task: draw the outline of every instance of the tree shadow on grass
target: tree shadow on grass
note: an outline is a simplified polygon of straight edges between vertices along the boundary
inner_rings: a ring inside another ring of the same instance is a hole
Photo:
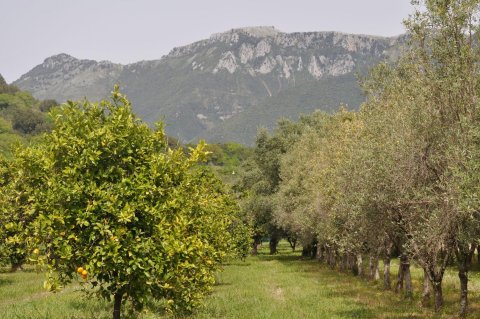
[[[96,302],[92,302],[86,298],[80,298],[82,299],[68,301],[69,307],[83,312],[87,312],[87,314],[78,317],[71,317],[77,319],[110,319],[112,315],[111,314],[113,310],[113,302],[110,302],[102,300],[97,300]],[[148,299],[143,307],[153,313],[154,313],[162,318],[166,316],[165,305],[165,301],[157,301],[152,299]],[[137,319],[139,316],[139,312],[135,311],[131,302],[125,300],[122,304],[122,313],[121,318],[126,319]]]
[[[352,309],[354,310],[340,311],[336,312],[335,315],[339,316],[342,318],[364,318],[366,319],[375,318],[373,312],[367,309]]]
[[[246,266],[250,266],[251,264],[250,262],[242,261],[233,261],[229,262],[223,263],[223,266],[242,266],[242,267]]]
[[[385,291],[382,289],[381,282],[374,283],[363,277],[354,276],[349,272],[344,273],[334,269],[313,259],[305,259],[300,256],[290,255],[268,255],[259,257],[261,261],[270,261],[275,260],[294,270],[297,275],[318,282],[319,289],[323,289],[321,296],[325,298],[331,298],[341,300],[346,303],[352,303],[353,306],[358,306],[358,309],[345,310],[340,310],[331,315],[342,318],[396,318],[400,319],[411,318],[452,318],[452,314],[455,315],[456,307],[456,301],[449,298],[445,298],[445,307],[449,311],[443,314],[435,315],[432,308],[422,308],[420,304],[421,296],[418,290],[422,288],[420,284],[417,288],[416,294],[413,299],[406,299],[402,293],[396,294],[391,291]],[[477,296],[471,300],[477,299]]]
[[[278,261],[284,263],[290,263],[296,261],[301,261],[303,258],[301,256],[293,255],[287,255],[279,254],[271,255],[263,254],[259,254],[258,257],[261,261]]]
[[[226,286],[230,286],[233,284],[229,282],[215,282],[214,285],[215,287]]]
[[[35,267],[35,266],[27,264],[23,264],[22,267],[14,271],[12,271],[12,267],[6,267],[4,266],[0,267],[0,274],[6,274],[25,273],[33,273],[38,271]]]
[[[13,285],[15,283],[14,280],[13,280],[9,278],[1,278],[0,276],[0,286],[11,285]]]

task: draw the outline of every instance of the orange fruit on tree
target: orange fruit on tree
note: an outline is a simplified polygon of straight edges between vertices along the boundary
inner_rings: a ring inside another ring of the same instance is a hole
[[[83,267],[79,267],[77,270],[78,273],[81,274],[83,273],[84,269]]]
[[[82,276],[87,276],[88,274],[89,273],[85,270],[82,271]]]

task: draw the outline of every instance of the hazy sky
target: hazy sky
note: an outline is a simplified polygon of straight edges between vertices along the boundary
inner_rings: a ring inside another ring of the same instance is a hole
[[[60,53],[66,53],[82,59],[108,60],[123,64],[144,60],[157,59],[166,54],[174,47],[188,44],[195,41],[207,38],[213,33],[225,31],[232,28],[263,25],[273,26],[284,32],[309,31],[333,31],[390,36],[398,35],[404,32],[402,21],[413,11],[409,0],[208,0],[0,0],[0,72],[8,82],[15,80],[48,57]]]

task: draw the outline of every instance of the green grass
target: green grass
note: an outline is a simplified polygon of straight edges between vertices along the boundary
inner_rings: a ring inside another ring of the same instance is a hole
[[[458,308],[458,278],[454,268],[448,270],[445,276],[444,287],[446,306],[442,313],[434,314],[432,307],[422,308],[420,302],[422,272],[416,266],[412,271],[415,292],[412,300],[405,299],[402,295],[383,290],[380,282],[376,283],[334,270],[314,260],[304,259],[297,254],[290,253],[287,243],[281,243],[279,255],[269,256],[263,249],[257,257],[249,257],[246,262],[234,261],[226,265],[224,271],[217,275],[217,282],[211,295],[206,298],[204,306],[191,317],[196,319],[217,318],[249,318],[254,319],[285,318],[455,318]],[[44,276],[28,270],[15,273],[0,273],[0,318],[5,319],[49,318],[94,319],[111,318],[111,304],[97,299],[95,296],[84,297],[79,284],[71,284],[58,294],[47,293],[42,289]],[[471,311],[469,318],[480,318],[480,274],[476,271],[471,273],[470,291]],[[165,314],[155,315],[151,309],[141,314],[124,317],[145,319],[168,318]],[[394,275],[398,264],[394,263],[392,268]]]
[[[445,283],[446,309],[440,314],[434,314],[433,309],[421,307],[420,302],[422,272],[417,268],[413,269],[415,294],[413,300],[405,299],[404,295],[382,290],[382,282],[373,283],[364,278],[355,277],[349,273],[343,273],[333,270],[317,261],[303,258],[296,254],[289,253],[286,242],[281,248],[281,254],[274,256],[269,256],[264,252],[257,257],[250,257],[246,263],[236,262],[227,266],[224,272],[218,275],[218,284],[211,297],[206,300],[206,307],[197,313],[196,318],[326,318],[453,318],[457,312],[457,295],[458,281],[453,269],[446,274]],[[472,311],[470,318],[480,317],[474,313],[479,311],[478,284],[478,275],[471,286],[474,291],[471,295]],[[393,261],[392,269],[396,271],[398,264]]]

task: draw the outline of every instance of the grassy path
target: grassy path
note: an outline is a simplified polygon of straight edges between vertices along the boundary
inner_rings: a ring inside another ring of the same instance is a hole
[[[248,318],[255,319],[284,318],[418,318],[455,318],[458,310],[458,277],[454,268],[447,271],[444,280],[445,309],[439,314],[434,313],[432,307],[428,308],[420,307],[422,272],[417,268],[411,267],[414,286],[414,300],[405,299],[404,295],[382,290],[382,282],[374,283],[365,279],[336,271],[314,260],[303,259],[297,254],[291,254],[285,244],[279,255],[271,256],[264,253],[256,257],[250,257],[246,263],[236,262],[228,265],[218,278],[219,284],[206,302],[206,307],[197,314],[194,318]],[[470,292],[471,310],[468,318],[480,318],[480,279],[479,272],[471,273]],[[398,268],[395,262],[392,266],[393,273]]]
[[[219,276],[219,284],[211,297],[207,301],[206,308],[198,314],[196,318],[250,318],[254,319],[281,318],[420,318],[428,317],[428,312],[416,306],[414,302],[404,300],[400,297],[390,292],[385,292],[364,280],[330,270],[314,261],[304,260],[297,256],[272,256],[261,255],[244,264],[236,263],[229,265],[226,271]]]
[[[272,256],[262,253],[258,256],[248,258],[246,262],[235,261],[225,266],[225,271],[218,275],[218,282],[213,292],[205,301],[205,307],[198,310],[191,319],[221,318],[228,319],[247,319],[332,318],[454,318],[457,310],[457,282],[454,270],[447,272],[445,281],[446,308],[442,314],[434,315],[431,308],[422,308],[419,303],[420,271],[414,269],[413,274],[416,291],[413,301],[405,300],[402,296],[381,289],[380,283],[375,284],[364,279],[334,271],[316,261],[303,259],[297,254],[290,253],[285,245],[279,255]],[[86,298],[78,291],[78,286],[72,285],[57,294],[45,293],[42,287],[43,275],[32,272],[20,272],[13,274],[0,272],[0,319],[35,319],[39,318],[102,319],[110,318],[110,304],[98,300],[94,297]],[[472,292],[471,297],[472,311],[468,318],[480,318],[479,274],[472,273]],[[142,319],[167,318],[147,311],[136,317]]]

